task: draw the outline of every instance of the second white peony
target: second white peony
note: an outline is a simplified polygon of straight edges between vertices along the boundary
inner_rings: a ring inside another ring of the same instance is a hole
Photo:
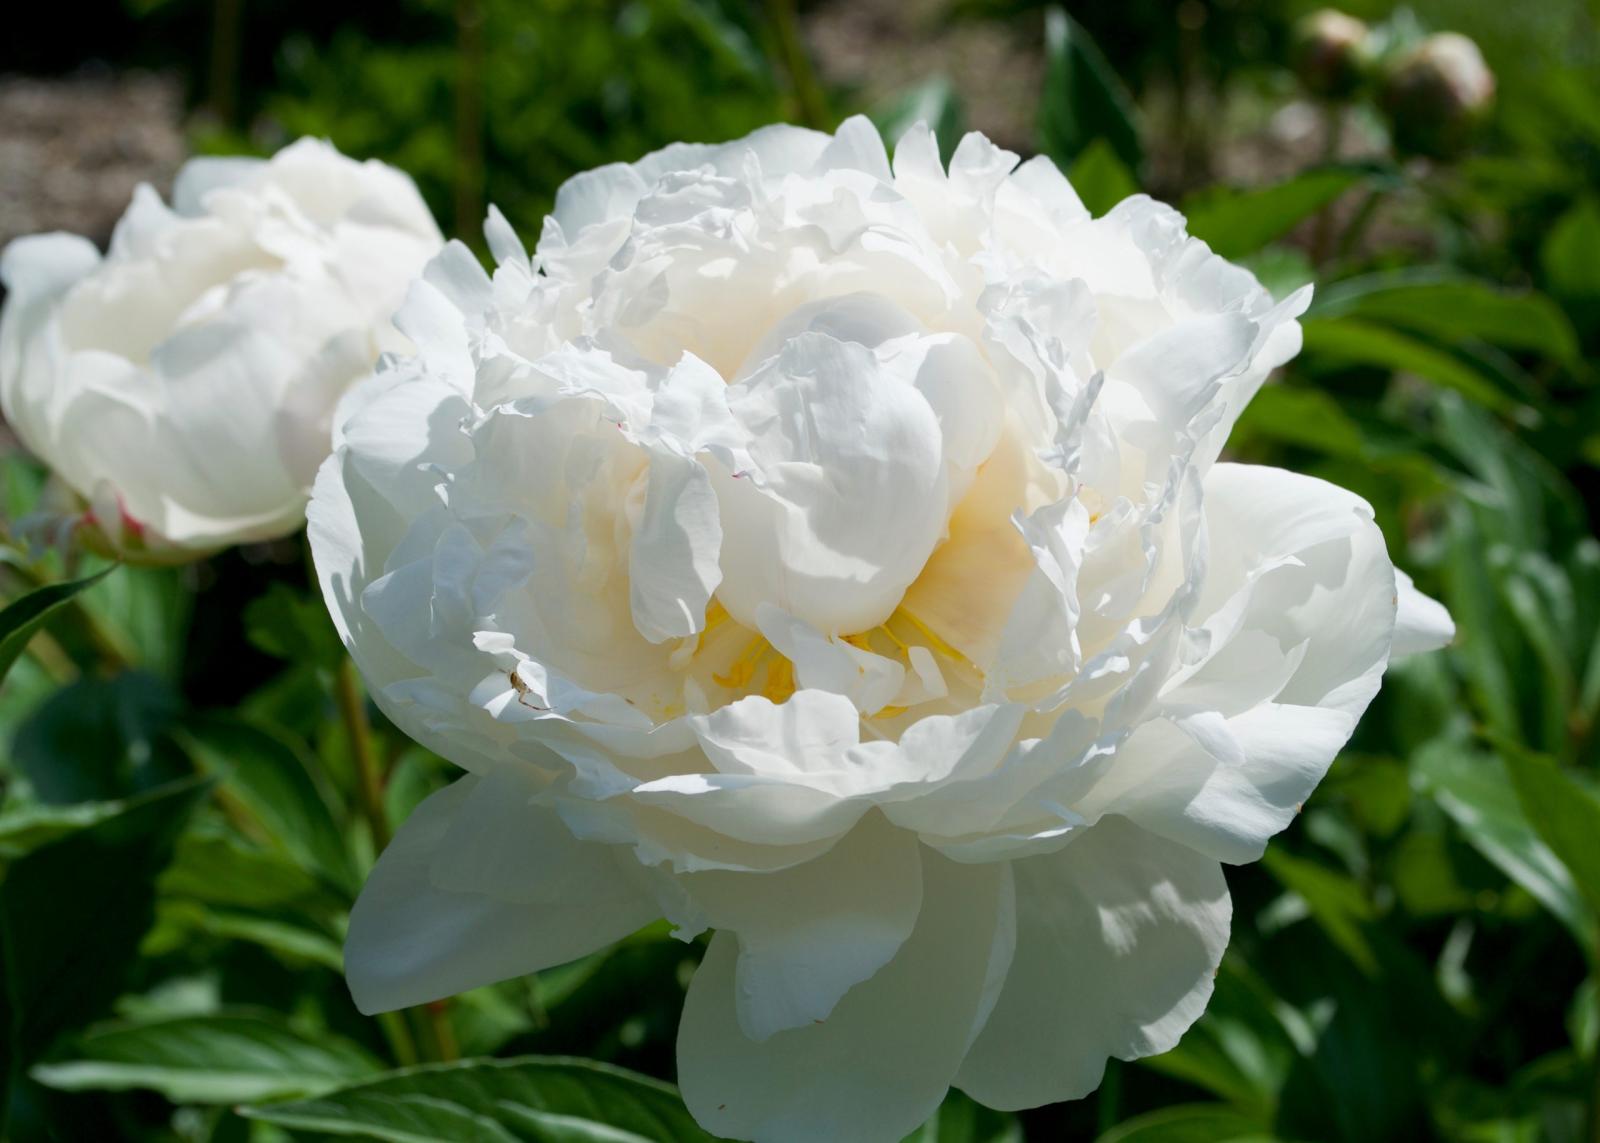
[[[993,1108],[1024,1108],[1092,1092],[1108,1060],[1167,1050],[1204,1009],[1230,927],[1223,864],[1255,860],[1313,789],[1378,688],[1391,653],[1442,644],[1451,624],[1391,563],[1368,505],[1342,489],[1284,471],[1216,462],[1232,422],[1270,371],[1297,351],[1306,291],[1276,303],[1252,277],[1186,236],[1180,215],[1141,196],[1094,220],[1048,160],[1026,162],[970,134],[945,167],[926,129],[901,139],[891,165],[875,129],[856,118],[832,136],[779,126],[723,146],[679,146],[569,181],[531,259],[492,213],[493,278],[458,244],[433,261],[397,319],[420,351],[369,381],[315,487],[309,529],[326,600],[378,703],[403,729],[468,772],[417,809],[379,861],[351,918],[346,969],[366,1012],[413,1004],[578,958],[664,915],[683,938],[714,931],[683,1011],[677,1056],[684,1099],[713,1134],[759,1140],[898,1140],[932,1113],[952,1083]]]
[[[72,522],[91,543],[135,560],[178,560],[234,543],[282,536],[300,527],[312,477],[330,450],[334,407],[351,384],[369,375],[380,352],[410,348],[389,322],[410,281],[442,246],[442,237],[410,178],[383,163],[351,161],[322,141],[304,138],[269,159],[192,159],[178,175],[170,209],[149,186],[140,185],[103,258],[89,240],[62,233],[16,240],[0,258],[0,277],[8,291],[0,333],[0,411],[25,444],[88,504]]]

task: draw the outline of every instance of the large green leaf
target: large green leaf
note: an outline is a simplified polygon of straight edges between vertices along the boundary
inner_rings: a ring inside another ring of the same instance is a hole
[[[1362,276],[1335,283],[1318,291],[1311,312],[1313,317],[1351,317],[1378,322],[1430,336],[1451,344],[1480,341],[1510,349],[1527,350],[1570,363],[1579,359],[1578,339],[1569,319],[1551,299],[1534,291],[1512,291],[1444,269],[1420,268],[1412,270]]]
[[[294,858],[304,868],[352,894],[357,883],[342,833],[327,795],[314,778],[314,769],[288,738],[267,727],[235,718],[212,715],[189,718],[184,725],[184,740],[205,771],[218,775],[223,789],[233,796],[266,828],[267,840]]]
[[[12,761],[28,779],[38,800],[55,804],[119,799],[154,789],[193,773],[187,757],[170,735],[182,709],[182,699],[163,680],[140,670],[105,678],[85,677],[55,692],[18,727],[12,743]]]
[[[0,872],[4,872],[4,862],[21,857],[45,844],[116,815],[125,809],[124,802],[85,802],[66,805],[26,804],[11,806],[0,812]]]
[[[186,899],[212,906],[260,910],[285,915],[301,910],[320,915],[333,913],[345,902],[343,897],[325,888],[322,882],[281,851],[248,843],[216,821],[200,821],[180,839],[173,861],[159,883],[163,897]]]
[[[182,946],[195,934],[252,944],[268,951],[289,966],[299,968],[312,964],[343,974],[343,956],[340,942],[323,932],[305,925],[239,911],[213,909],[193,900],[167,898],[159,904],[157,926],[146,943],[145,952],[150,953]]]
[[[1373,919],[1373,909],[1357,883],[1345,875],[1311,860],[1290,854],[1279,848],[1271,848],[1264,856],[1263,863],[1270,873],[1287,889],[1297,894],[1305,903],[1313,920],[1320,926],[1334,944],[1366,973],[1377,973],[1377,958],[1365,932],[1365,925]]]
[[[1302,323],[1305,352],[1341,364],[1365,365],[1414,374],[1445,388],[1451,389],[1492,410],[1503,411],[1514,408],[1518,402],[1504,391],[1488,375],[1451,353],[1389,326],[1352,318],[1309,318]]]
[[[1588,198],[1581,201],[1561,216],[1550,230],[1544,241],[1541,254],[1542,268],[1550,289],[1563,296],[1584,299],[1600,298],[1600,200]]]
[[[1328,167],[1309,170],[1274,185],[1253,189],[1209,188],[1185,200],[1184,209],[1190,234],[1207,242],[1217,254],[1234,259],[1257,252],[1370,176],[1370,172],[1358,167]]]
[[[1282,1003],[1238,955],[1225,957],[1205,1013],[1172,1050],[1137,1061],[1142,1067],[1198,1085],[1242,1111],[1270,1121],[1278,1094],[1298,1049],[1280,1011]]]
[[[37,1065],[30,1074],[44,1085],[65,1091],[149,1089],[177,1103],[223,1104],[314,1095],[382,1071],[382,1063],[359,1046],[323,1031],[310,1036],[293,1030],[281,1016],[268,1012],[178,1017],[141,1023],[122,1023],[96,1028],[79,1039],[70,1058]]]
[[[169,858],[174,840],[206,786],[190,780],[143,796],[35,849],[8,865],[0,885],[0,1028],[7,1030],[6,1054],[12,1067],[21,1068],[36,1059],[59,1034],[98,1016],[121,991],[138,946],[153,918],[156,877]]]
[[[54,613],[64,607],[78,594],[106,577],[115,568],[109,568],[94,575],[78,580],[42,586],[13,601],[0,610],[0,681],[4,677],[32,637]]]
[[[873,111],[872,118],[889,145],[893,148],[905,132],[919,122],[925,123],[934,134],[941,152],[946,158],[952,154],[964,131],[964,119],[959,96],[945,76],[936,76],[899,93]]]
[[[1098,218],[1124,199],[1138,192],[1139,186],[1133,174],[1104,139],[1095,139],[1072,163],[1068,172],[1072,186],[1090,213]]]
[[[1100,1135],[1096,1143],[1266,1143],[1273,1138],[1266,1125],[1253,1117],[1224,1106],[1212,1104],[1192,1104],[1166,1108],[1135,1117]]]
[[[1087,32],[1060,7],[1047,9],[1045,34],[1046,68],[1038,120],[1039,148],[1065,170],[1097,139],[1104,140],[1124,166],[1132,172],[1139,172],[1143,159],[1135,106],[1128,90]]]
[[[473,1060],[400,1070],[371,1081],[345,1087],[314,1100],[245,1107],[244,1115],[289,1129],[386,1140],[390,1143],[428,1143],[445,1138],[457,1143],[553,1143],[557,1141],[696,1143],[712,1139],[694,1123],[671,1086],[605,1064],[562,1057],[527,1057],[505,1060]]]
[[[1600,800],[1587,788],[1550,759],[1509,741],[1497,742],[1525,816],[1567,870],[1595,913],[1600,916]]]
[[[936,1113],[921,1127],[906,1138],[902,1143],[1022,1143],[1023,1137],[1021,1126],[1014,1115],[995,1111],[980,1105],[960,1091],[952,1089]]]
[[[1594,922],[1589,916],[1572,875],[1528,819],[1506,766],[1498,758],[1448,740],[1437,741],[1419,750],[1413,758],[1413,771],[1420,785],[1461,828],[1462,838],[1569,927],[1580,941],[1588,942],[1594,933]]]
[[[1365,453],[1361,427],[1347,415],[1333,396],[1324,390],[1278,382],[1264,386],[1244,409],[1229,438],[1232,448],[1247,448],[1257,440],[1269,440],[1297,446],[1339,457],[1360,458]]]

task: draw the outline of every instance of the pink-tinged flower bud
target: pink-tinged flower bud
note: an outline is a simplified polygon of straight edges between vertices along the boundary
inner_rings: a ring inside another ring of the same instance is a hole
[[[1466,148],[1491,111],[1496,82],[1475,42],[1458,33],[1442,33],[1430,36],[1395,61],[1385,76],[1380,100],[1389,117],[1394,144],[1398,152],[1444,159],[1455,157]]]
[[[1307,90],[1316,95],[1335,98],[1348,96],[1361,86],[1368,74],[1374,55],[1369,27],[1363,21],[1332,9],[1321,9],[1308,15],[1298,22],[1294,30],[1291,56],[1294,70]]]

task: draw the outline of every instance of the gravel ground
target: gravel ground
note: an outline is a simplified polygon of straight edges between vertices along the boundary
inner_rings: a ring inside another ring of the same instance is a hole
[[[45,80],[0,76],[0,246],[23,234],[60,230],[82,234],[104,245],[138,182],[150,182],[165,193],[187,150],[181,127],[182,95],[176,78],[129,72],[114,76],[84,76]]]

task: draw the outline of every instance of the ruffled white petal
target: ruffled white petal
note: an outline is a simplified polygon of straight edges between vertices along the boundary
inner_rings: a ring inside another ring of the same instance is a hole
[[[847,992],[826,1020],[753,1042],[740,1029],[736,997],[738,945],[732,934],[718,933],[691,985],[678,1038],[679,1084],[690,1110],[702,1125],[718,1136],[784,1143],[830,1139],[845,1143],[900,1139],[927,1118],[941,1101],[989,1001],[988,981],[1003,974],[1015,921],[1009,870],[1006,865],[958,866],[932,854],[924,856],[922,906],[915,930],[893,959],[868,980]]]
[[[683,875],[678,881],[712,927],[738,936],[739,956],[734,982],[739,1028],[750,1041],[763,1042],[776,1033],[825,1021],[848,989],[871,977],[895,956],[912,931],[922,904],[921,857],[915,836],[878,820],[864,821],[820,858],[765,877],[761,885],[752,884],[749,874],[719,871]]]
[[[1390,660],[1438,649],[1450,643],[1455,635],[1455,626],[1447,610],[1439,603],[1417,590],[1411,577],[1397,567],[1395,572],[1397,599],[1397,611]]]
[[[1170,1050],[1205,1008],[1228,937],[1232,905],[1218,864],[1112,817],[1106,819],[1057,854],[1013,862],[1017,899],[1017,946],[1000,996],[954,1082],[983,1104],[1000,1109],[1020,1109],[1084,1096],[1098,1087],[1108,1057],[1131,1060]]]
[[[625,874],[614,848],[577,842],[553,813],[524,803],[521,814],[508,813],[496,778],[493,797],[478,796],[480,780],[469,776],[431,796],[414,811],[378,860],[353,910],[345,948],[346,974],[358,1009],[369,1014],[421,1003],[574,960],[620,939],[660,915],[655,905]],[[498,895],[512,889],[515,898]]]

